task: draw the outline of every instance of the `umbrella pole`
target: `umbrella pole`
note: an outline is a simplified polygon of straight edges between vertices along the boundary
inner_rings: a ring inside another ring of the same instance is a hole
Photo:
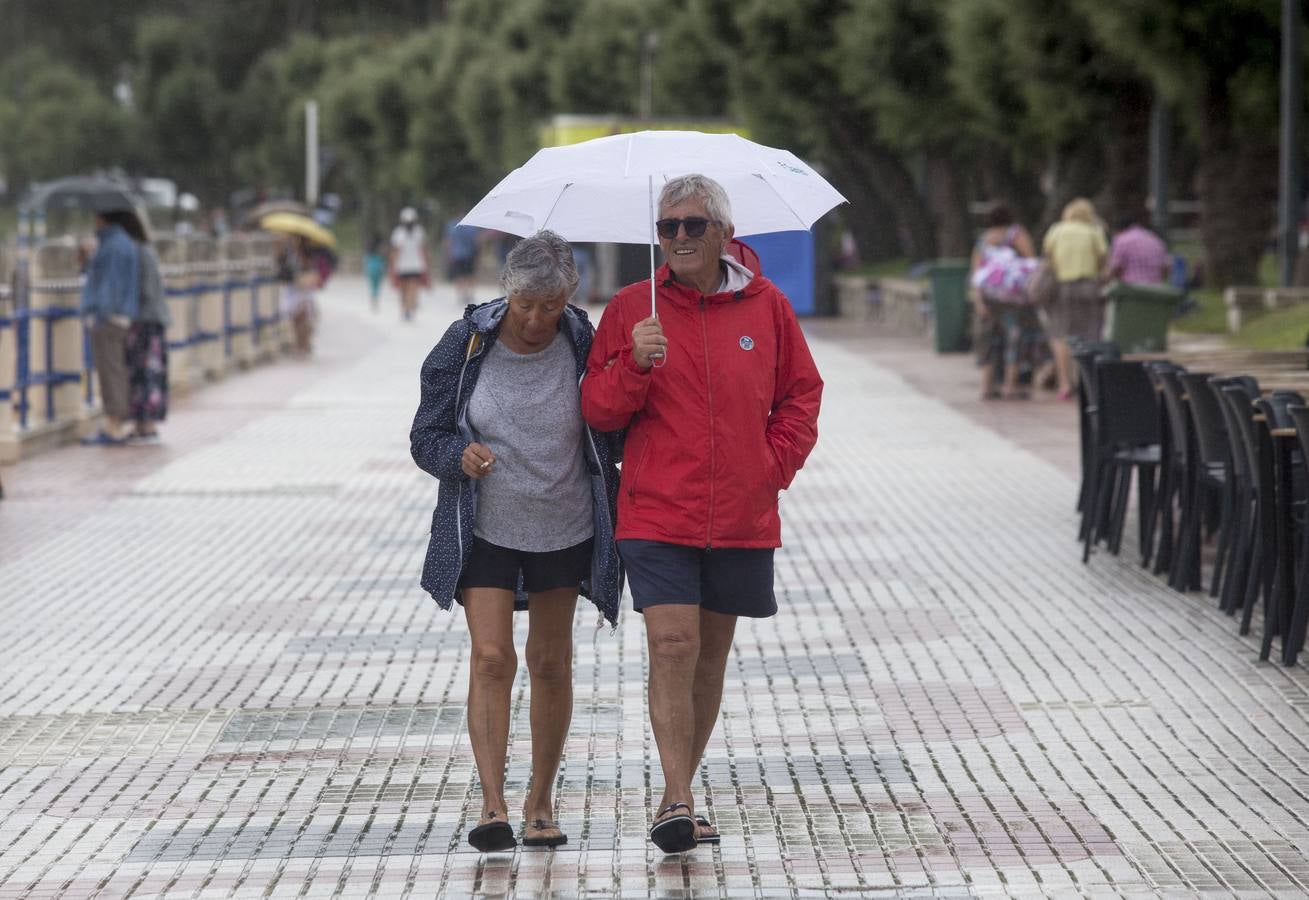
[[[650,273],[651,295],[651,318],[657,317],[656,302],[655,271],[655,259],[654,250],[656,237],[655,232],[654,217],[653,180],[652,175],[648,175],[649,216],[648,220],[650,224]]]

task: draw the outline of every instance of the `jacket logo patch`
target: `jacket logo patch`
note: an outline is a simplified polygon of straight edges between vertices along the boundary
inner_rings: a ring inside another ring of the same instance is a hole
[[[739,345],[743,350],[748,351],[752,350],[754,347],[754,342],[752,338],[748,336],[742,336],[739,340]]]

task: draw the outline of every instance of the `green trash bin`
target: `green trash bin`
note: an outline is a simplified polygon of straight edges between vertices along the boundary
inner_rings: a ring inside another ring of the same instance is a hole
[[[1115,282],[1106,289],[1106,296],[1109,302],[1106,312],[1106,339],[1117,343],[1123,353],[1159,352],[1166,349],[1168,324],[1178,309],[1184,293],[1177,288],[1162,284],[1138,284]]]
[[[967,281],[970,265],[967,259],[941,259],[932,263],[927,270],[934,318],[935,348],[938,353],[963,352],[968,350],[971,342],[969,329],[970,307],[967,295]]]

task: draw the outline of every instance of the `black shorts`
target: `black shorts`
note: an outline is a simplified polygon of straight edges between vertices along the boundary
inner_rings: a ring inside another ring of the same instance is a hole
[[[472,276],[474,270],[474,260],[470,259],[451,259],[448,264],[448,274],[449,278],[454,279]]]
[[[593,539],[588,539],[576,545],[556,551],[542,552],[530,552],[501,547],[475,536],[470,556],[458,583],[459,590],[470,588],[494,588],[515,591],[521,574],[525,591],[533,593],[578,586],[590,576],[592,559]]]
[[[704,609],[722,614],[763,619],[775,615],[777,608],[773,587],[774,569],[773,562],[774,550],[770,548],[706,549],[654,541],[626,539],[617,542],[636,610],[663,604],[697,605]]]

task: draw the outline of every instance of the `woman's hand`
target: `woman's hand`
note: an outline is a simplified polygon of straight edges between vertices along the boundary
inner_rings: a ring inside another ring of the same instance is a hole
[[[461,469],[470,479],[479,480],[491,472],[493,464],[496,458],[492,451],[484,445],[475,442],[469,444],[465,449],[461,457]]]
[[[658,319],[652,316],[637,323],[632,330],[633,347],[632,351],[633,359],[642,370],[651,368],[656,358],[661,358],[666,354],[667,340]]]

